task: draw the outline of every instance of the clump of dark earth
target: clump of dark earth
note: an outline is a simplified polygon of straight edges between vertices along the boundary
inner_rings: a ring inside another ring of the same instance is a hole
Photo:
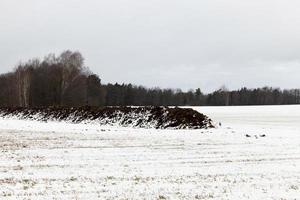
[[[101,125],[118,125],[126,127],[154,128],[159,129],[201,129],[214,128],[214,126],[211,119],[204,115],[192,109],[183,108],[155,107],[115,107],[95,108],[91,107],[71,108],[52,107],[42,108],[4,108],[0,109],[0,117],[15,117],[19,119],[27,119],[43,121],[53,120],[56,121],[70,121],[74,123],[89,122],[95,122]]]
[[[257,136],[259,135],[254,135],[255,138],[258,139],[258,137],[267,137],[265,136],[267,135],[263,134],[261,135]],[[248,134],[244,135],[247,137],[251,137],[252,136]]]

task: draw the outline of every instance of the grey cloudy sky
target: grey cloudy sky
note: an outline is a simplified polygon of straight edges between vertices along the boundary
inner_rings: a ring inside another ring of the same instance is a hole
[[[156,86],[186,89],[200,87],[205,91],[210,91],[219,87],[224,84],[233,89],[243,86],[258,87],[267,85],[288,88],[300,87],[299,75],[300,71],[300,0],[294,0],[83,0],[0,0],[0,73],[9,71],[21,60],[26,60],[33,57],[42,57],[50,52],[59,53],[65,49],[78,50],[86,57],[86,65],[94,72],[98,74],[104,82],[129,82],[150,87]]]

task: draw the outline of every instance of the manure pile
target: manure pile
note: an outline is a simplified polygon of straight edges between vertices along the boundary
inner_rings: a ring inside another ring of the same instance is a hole
[[[54,107],[42,108],[0,108],[0,117],[5,118],[10,118],[43,121],[66,121],[74,123],[96,123],[100,125],[109,125],[127,127],[145,128],[166,129],[200,129],[213,128],[212,120],[206,116],[192,109],[183,108],[155,107],[116,107],[94,108],[90,107],[74,108],[58,108]]]

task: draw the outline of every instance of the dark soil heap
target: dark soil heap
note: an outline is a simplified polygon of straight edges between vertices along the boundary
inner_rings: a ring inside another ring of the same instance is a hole
[[[70,121],[74,123],[87,122],[95,122],[101,125],[118,125],[128,127],[153,128],[160,129],[193,129],[214,128],[211,119],[204,115],[192,109],[181,108],[175,107],[176,108],[160,107],[117,107],[95,108],[90,107],[74,108],[59,108],[52,107],[48,108],[4,108],[0,109],[0,116],[6,118],[14,117],[20,119],[27,119],[43,121],[53,120],[56,121]]]

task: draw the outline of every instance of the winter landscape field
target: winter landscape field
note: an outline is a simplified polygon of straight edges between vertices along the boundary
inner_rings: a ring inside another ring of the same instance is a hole
[[[300,199],[300,106],[255,106],[251,107],[192,107],[212,118],[218,128],[203,130],[161,130],[99,126],[95,124],[74,124],[63,122],[40,122],[10,118],[0,119],[0,199],[161,199],[256,199],[260,200],[271,199],[281,200],[288,199]]]

